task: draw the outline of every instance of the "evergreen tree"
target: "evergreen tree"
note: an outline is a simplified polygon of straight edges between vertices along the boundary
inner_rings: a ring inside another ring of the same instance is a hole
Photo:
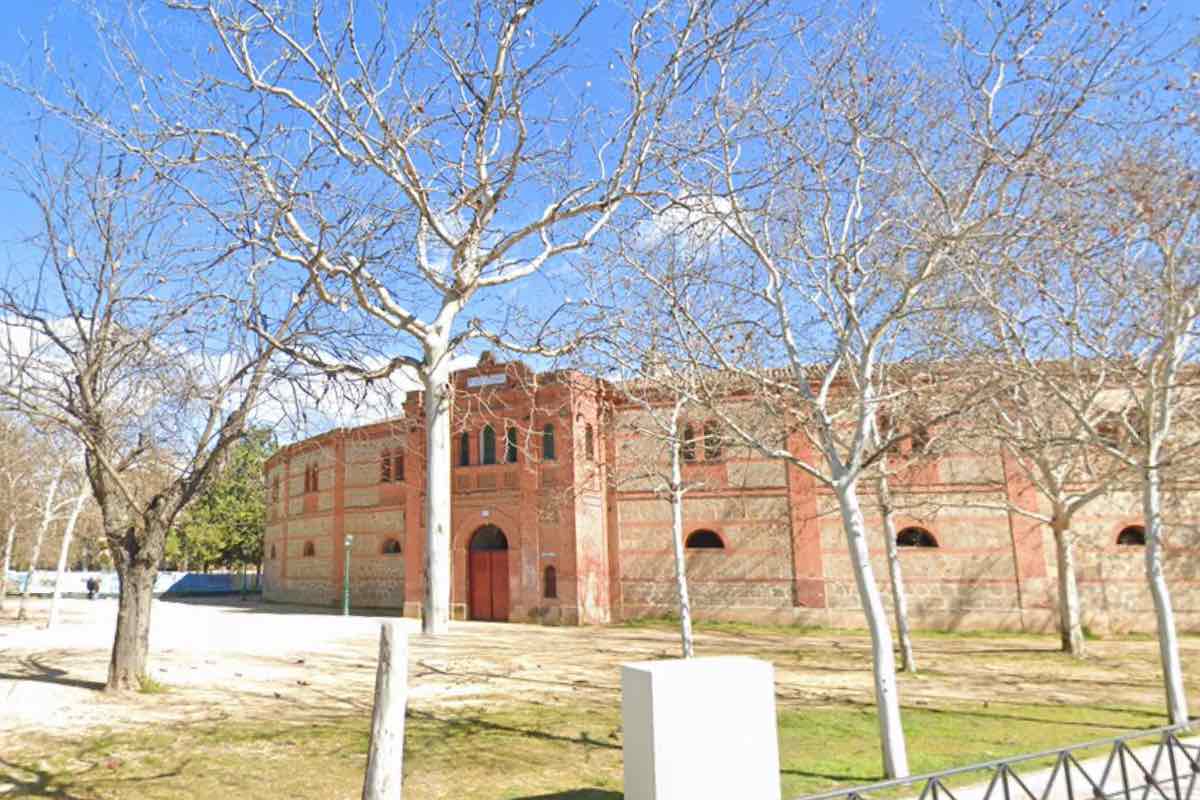
[[[257,429],[252,431],[234,448],[224,469],[186,512],[168,537],[165,554],[168,561],[192,569],[220,566],[251,565],[260,563],[265,525],[264,465],[277,446],[270,431]]]

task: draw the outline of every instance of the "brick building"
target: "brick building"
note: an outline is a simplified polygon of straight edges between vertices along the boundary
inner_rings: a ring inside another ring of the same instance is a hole
[[[668,613],[675,607],[669,506],[639,474],[634,461],[655,457],[628,422],[641,412],[637,407],[602,403],[611,386],[575,372],[535,373],[520,363],[498,364],[485,356],[476,367],[454,373],[452,549],[452,613],[459,618],[586,624]],[[405,615],[419,616],[423,565],[423,433],[420,392],[409,392],[399,418],[324,434],[283,448],[267,465],[268,519],[265,543],[265,597],[272,601],[329,604],[340,602],[347,535],[354,536],[350,559],[351,603],[357,607],[402,608]],[[684,505],[689,583],[697,617],[856,627],[863,621],[833,495],[799,470],[746,449],[705,446],[703,438],[689,453],[684,474],[696,484]],[[897,480],[899,543],[915,626],[1053,630],[1056,587],[1053,537],[1047,527],[1002,507],[1037,508],[1038,496],[1000,453],[946,453]],[[1085,623],[1095,630],[1153,630],[1152,605],[1144,584],[1138,497],[1117,494],[1076,517],[1078,573]],[[1200,629],[1199,537],[1189,514],[1170,526],[1166,563],[1179,623],[1184,629]],[[882,539],[874,553],[877,579],[886,581]],[[869,527],[881,527],[864,495]]]

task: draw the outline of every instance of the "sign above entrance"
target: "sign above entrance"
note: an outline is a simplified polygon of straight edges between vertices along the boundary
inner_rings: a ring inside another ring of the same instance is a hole
[[[468,377],[466,383],[468,387],[477,387],[493,385],[501,385],[507,383],[507,375],[504,373],[494,373],[496,374],[478,375]]]

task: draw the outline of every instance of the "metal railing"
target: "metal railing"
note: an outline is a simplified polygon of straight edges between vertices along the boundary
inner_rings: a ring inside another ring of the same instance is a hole
[[[879,800],[883,798],[910,797],[922,800],[1107,800],[1181,800],[1200,799],[1200,793],[1194,795],[1200,773],[1200,742],[1185,742],[1179,737],[1189,729],[1181,725],[1146,730],[1131,734],[946,770],[806,796],[801,800]],[[980,774],[980,780],[968,783],[964,780],[972,774]]]

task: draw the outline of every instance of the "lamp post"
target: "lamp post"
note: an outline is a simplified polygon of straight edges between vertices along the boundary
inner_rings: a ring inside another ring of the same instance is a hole
[[[349,616],[350,598],[350,560],[353,541],[353,535],[345,535],[344,546],[344,562],[345,566],[344,571],[343,598],[343,616]]]

